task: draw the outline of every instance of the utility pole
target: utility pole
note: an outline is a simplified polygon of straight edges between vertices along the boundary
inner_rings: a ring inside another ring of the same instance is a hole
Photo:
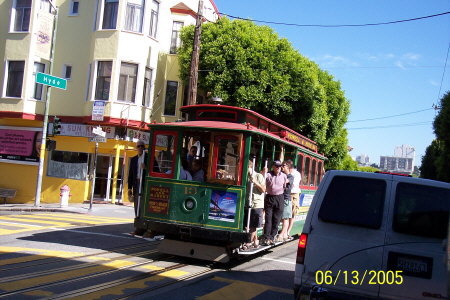
[[[39,158],[39,163],[37,181],[36,186],[35,201],[34,206],[38,207],[40,204],[41,193],[43,172],[44,166],[44,162],[46,147],[46,143],[48,123],[48,119],[49,109],[51,97],[51,89],[49,85],[47,88],[45,107],[44,112],[43,124],[43,128]],[[53,69],[54,65],[53,60],[54,60],[55,42],[57,32],[57,28],[58,8],[54,5],[53,1],[49,1],[50,5],[52,6],[55,11],[55,15],[53,20],[53,24],[51,44],[50,57],[49,61],[50,67],[50,74],[53,74]]]
[[[192,105],[196,104],[197,92],[198,71],[199,57],[201,30],[203,15],[203,0],[199,0],[199,2],[196,22],[194,35],[193,48],[191,59],[191,63],[189,80],[188,93],[188,105]]]

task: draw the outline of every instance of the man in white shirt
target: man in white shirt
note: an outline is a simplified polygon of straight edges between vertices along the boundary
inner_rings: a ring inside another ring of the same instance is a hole
[[[290,173],[294,178],[291,191],[292,211],[293,212],[292,217],[289,221],[288,231],[287,229],[288,238],[290,238],[290,232],[293,226],[295,215],[295,211],[296,213],[297,209],[300,205],[299,201],[300,197],[299,198],[301,191],[300,187],[301,179],[301,175],[295,167],[293,162],[291,160],[287,160],[290,166]]]

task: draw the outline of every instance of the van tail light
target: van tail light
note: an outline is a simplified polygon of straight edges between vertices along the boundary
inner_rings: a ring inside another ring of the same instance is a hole
[[[304,262],[305,254],[306,250],[307,242],[308,235],[306,233],[302,233],[300,236],[298,244],[298,248],[297,253],[296,263],[301,264],[305,263]]]

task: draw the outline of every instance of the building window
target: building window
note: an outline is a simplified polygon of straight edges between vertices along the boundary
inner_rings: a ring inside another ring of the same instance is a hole
[[[152,1],[151,15],[150,20],[150,26],[149,35],[154,38],[156,38],[157,31],[157,27],[159,11],[159,2],[155,1]]]
[[[108,100],[109,96],[111,80],[112,66],[112,62],[110,61],[99,61],[98,63],[97,76],[95,94],[95,99],[98,100]]]
[[[32,1],[30,0],[17,0],[13,2],[15,5],[13,9],[14,21],[14,31],[21,31],[25,32],[29,31],[30,18],[31,12],[31,7]]]
[[[126,13],[125,30],[126,30],[134,32],[142,32],[143,15],[144,9],[144,0],[128,0],[127,4]]]
[[[54,12],[50,3],[49,0],[40,0],[40,10],[45,11],[50,13]]]
[[[171,54],[175,54],[177,53],[177,49],[181,46],[180,32],[183,26],[183,23],[181,22],[174,21],[173,24],[171,40],[170,52]]]
[[[118,100],[129,102],[135,102],[136,84],[138,66],[137,64],[123,63],[121,65],[119,84]]]
[[[87,180],[88,178],[89,154],[87,153],[72,152],[62,151],[52,151],[48,162],[47,171],[47,176],[63,178],[83,180]]]
[[[6,94],[7,97],[21,97],[22,88],[23,82],[24,68],[25,62],[23,61],[9,61],[8,66],[8,74]]]
[[[63,78],[67,79],[71,79],[72,67],[73,66],[68,65],[64,65],[63,70],[63,75],[62,73]]]
[[[152,69],[146,67],[144,81],[143,94],[142,105],[145,106],[150,106],[150,97],[151,87],[152,73]]]
[[[175,116],[176,115],[175,110],[176,112],[176,103],[178,87],[178,82],[174,81],[167,81],[166,91],[165,102],[164,111],[164,115],[165,115]]]
[[[34,88],[32,96],[32,98],[38,100],[42,100],[43,90],[43,85],[41,84],[36,83],[36,74],[39,73],[44,73],[45,69],[45,65],[42,63],[35,62],[34,65],[33,80],[34,84]]]
[[[75,0],[72,0],[70,7],[70,13],[68,14],[73,15],[78,15],[79,11],[79,1]]]
[[[118,10],[118,0],[105,0],[104,5],[102,29],[116,29]]]

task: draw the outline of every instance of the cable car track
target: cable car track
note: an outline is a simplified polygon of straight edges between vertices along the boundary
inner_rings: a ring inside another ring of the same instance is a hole
[[[102,255],[110,253],[116,253],[121,251],[132,250],[142,248],[148,248],[150,242],[144,241],[143,242],[128,246],[108,249],[98,252],[87,254],[65,258],[51,257],[40,259],[35,263],[27,262],[22,262],[17,264],[27,264],[25,265],[21,265],[12,267],[2,268],[1,267],[0,272],[16,270],[26,268],[39,266],[46,265],[63,261],[71,260],[76,259],[82,259],[87,257],[96,256]],[[40,255],[38,254],[29,254],[32,255]],[[47,261],[41,261],[45,259]]]
[[[126,266],[98,272],[69,279],[64,279],[43,284],[39,284],[29,287],[6,292],[0,293],[0,298],[15,296],[22,294],[57,286],[71,284],[85,280],[96,278],[103,276],[110,275],[117,272],[131,270],[131,269],[168,259],[173,257],[172,256],[157,252],[156,250],[150,250],[147,252],[153,252],[155,255],[155,259],[149,259],[143,262],[140,262]],[[175,268],[186,266],[185,264],[175,264],[175,265],[157,270],[152,271],[139,274],[140,275],[129,276],[122,279],[112,281],[107,284],[101,284],[97,286],[110,286],[112,283],[121,284],[135,280],[159,274]],[[45,276],[48,274],[54,274],[56,270],[49,270],[39,274],[32,274],[32,277],[26,276],[28,278],[36,278],[36,276]],[[92,293],[91,287],[80,289],[81,290],[89,289],[89,293]],[[73,270],[86,268],[86,266],[70,269]],[[57,295],[56,298],[61,299],[61,295]],[[71,294],[75,291],[71,291],[66,294]],[[13,282],[9,280],[3,283]],[[25,280],[22,278],[18,280]],[[105,288],[98,288],[98,290]],[[89,265],[93,265],[90,262]],[[157,258],[161,260],[156,260]]]

